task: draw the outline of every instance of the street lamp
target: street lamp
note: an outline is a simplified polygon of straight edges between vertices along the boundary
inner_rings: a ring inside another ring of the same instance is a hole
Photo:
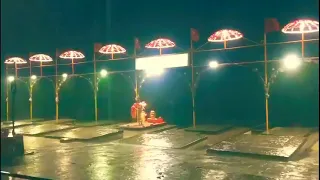
[[[37,76],[36,75],[32,75],[30,78],[32,79],[30,80],[36,80],[37,78]]]
[[[219,67],[219,63],[216,61],[210,61],[209,63],[209,67],[213,69],[214,69]]]
[[[107,70],[103,69],[100,71],[100,76],[103,78],[107,76],[108,74]]]
[[[65,81],[67,79],[68,75],[67,73],[63,73],[62,76],[63,80]]]
[[[294,70],[296,69],[301,65],[302,61],[302,60],[295,55],[293,54],[289,54],[291,55],[287,55],[283,60],[283,65],[285,69],[290,70]]]
[[[7,77],[8,82],[10,83],[14,81],[15,79],[15,77],[14,76],[11,76]]]

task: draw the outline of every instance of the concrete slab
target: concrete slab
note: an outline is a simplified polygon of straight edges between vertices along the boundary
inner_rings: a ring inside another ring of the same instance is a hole
[[[135,123],[131,123],[125,124],[120,126],[120,128],[122,128],[126,130],[138,130],[136,131],[146,130],[146,129],[158,127],[166,125],[165,121],[164,123],[159,123],[155,124],[146,122],[142,125],[144,126],[139,125],[138,123],[134,122]]]
[[[168,149],[184,149],[189,147],[195,144],[203,141],[207,139],[207,137],[199,134],[197,133],[186,132],[183,130],[177,130],[176,128],[176,132],[171,134],[172,133],[165,133],[165,131],[160,133],[154,134],[144,134],[125,139],[122,139],[120,142],[122,143],[139,145],[143,145],[157,147]],[[170,130],[167,131],[174,131],[174,129]]]
[[[266,131],[261,134],[265,134],[272,135],[283,136],[304,136],[309,135],[312,131],[314,129],[310,128],[306,128],[290,127],[276,127],[271,129],[270,129],[268,133]]]
[[[73,141],[88,141],[104,137],[108,137],[121,134],[121,136],[123,132],[122,130],[112,129],[110,127],[106,126],[95,126],[93,127],[83,127],[72,129],[66,131],[50,133],[45,135],[45,137],[60,139],[64,139],[64,141],[68,140],[68,142]]]
[[[34,122],[36,124],[75,124],[73,123],[77,120],[73,119],[60,119],[56,120],[49,120]]]
[[[75,128],[74,126],[67,125],[49,124],[39,124],[41,125],[36,125],[21,127],[15,129],[16,134],[28,135],[39,136],[48,133],[64,130]]]
[[[199,126],[186,128],[185,131],[196,132],[206,134],[218,134],[228,130],[232,128],[232,126],[230,125],[201,125]]]
[[[22,121],[19,121],[15,122],[15,127],[19,127],[32,125],[34,123],[30,122]],[[7,123],[1,124],[1,128],[12,128],[12,122]]]
[[[250,135],[244,134],[239,136],[234,137],[216,144],[207,150],[207,153],[220,153],[229,154],[248,155],[257,157],[257,156],[261,157],[278,159],[279,160],[288,160],[293,153],[305,142],[306,138],[299,136],[283,136],[261,135]]]

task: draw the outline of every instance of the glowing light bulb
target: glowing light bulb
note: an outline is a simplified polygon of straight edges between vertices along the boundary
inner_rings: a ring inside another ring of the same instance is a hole
[[[15,78],[14,76],[10,76],[7,78],[8,82],[12,82],[16,79]]]
[[[31,78],[33,80],[37,79],[37,76],[36,75],[32,75]]]
[[[302,62],[300,58],[299,58],[295,55],[290,55],[286,56],[283,60],[283,64],[286,69],[291,70],[297,69],[301,64],[301,62]]]
[[[219,65],[220,64],[216,61],[212,61],[209,63],[209,67],[212,68],[217,68]]]
[[[100,76],[102,77],[106,77],[108,73],[105,69],[102,69],[100,72]]]

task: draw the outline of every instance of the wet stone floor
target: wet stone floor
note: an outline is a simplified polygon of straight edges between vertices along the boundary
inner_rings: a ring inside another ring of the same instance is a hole
[[[58,140],[39,137],[25,137],[25,149],[29,154],[9,165],[1,164],[1,170],[27,175],[52,179],[73,180],[196,180],[200,179],[209,180],[225,180],[230,179],[242,180],[267,179],[302,180],[314,180],[319,179],[319,154],[317,149],[311,152],[302,159],[294,162],[286,162],[270,161],[232,156],[207,156],[204,150],[184,150],[162,149],[154,147],[124,144],[115,142],[109,143],[59,143]]]

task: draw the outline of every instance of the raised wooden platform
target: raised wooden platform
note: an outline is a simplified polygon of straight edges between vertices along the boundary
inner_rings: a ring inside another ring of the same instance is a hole
[[[135,123],[131,123],[125,124],[120,126],[120,128],[122,128],[126,130],[134,130],[139,131],[148,129],[162,126],[166,125],[166,123],[165,122],[161,123],[158,123],[154,124],[145,122],[143,125],[144,126],[139,125],[138,123],[134,122]]]

